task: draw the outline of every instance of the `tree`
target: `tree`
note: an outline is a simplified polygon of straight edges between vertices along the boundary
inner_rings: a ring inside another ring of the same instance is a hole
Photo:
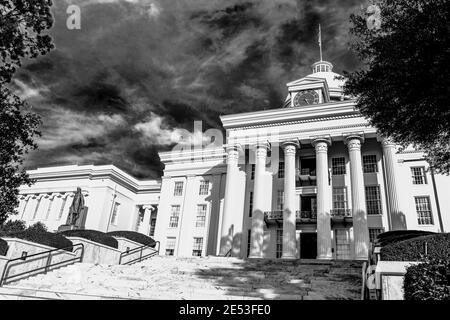
[[[23,184],[31,184],[31,180],[22,166],[24,154],[37,147],[34,138],[40,134],[38,128],[40,121],[38,116],[28,111],[28,105],[12,92],[8,87],[17,69],[21,67],[23,59],[35,58],[39,55],[48,53],[53,48],[51,36],[42,33],[53,26],[53,18],[50,11],[52,0],[0,0],[0,224],[4,223],[9,215],[16,213],[15,209],[18,205],[18,187]]]
[[[424,151],[427,159],[435,172],[448,174],[450,170],[450,76],[450,0],[374,0],[369,8],[351,16],[352,48],[365,63],[365,67],[361,70],[345,74],[348,79],[345,88],[346,93],[356,97],[358,110],[369,119],[382,135],[390,137],[401,146],[411,145]]]

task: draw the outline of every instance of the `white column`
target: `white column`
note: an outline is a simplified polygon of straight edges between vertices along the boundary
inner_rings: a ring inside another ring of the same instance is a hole
[[[329,197],[328,157],[328,148],[331,143],[331,140],[326,138],[320,138],[313,141],[313,146],[315,147],[316,155],[317,192],[317,259],[332,259],[331,232],[331,226],[329,205],[328,201]]]
[[[399,219],[402,215],[400,210],[397,183],[395,169],[395,160],[396,146],[391,139],[382,139],[382,145],[386,177],[388,196],[388,203],[391,227],[394,230],[399,230],[406,229],[406,222],[402,223]]]
[[[296,208],[295,177],[296,172],[295,168],[296,150],[299,144],[295,142],[287,142],[282,144],[282,147],[284,151],[285,168],[284,189],[283,231],[283,247],[282,259],[296,259]]]
[[[349,150],[350,166],[351,187],[352,197],[353,228],[354,234],[355,259],[364,260],[368,259],[369,241],[369,236],[367,218],[364,181],[362,165],[361,148],[361,144],[365,139],[359,135],[351,135],[345,138]]]
[[[232,146],[227,148],[227,168],[225,192],[224,205],[221,228],[220,239],[220,251],[219,255],[223,256],[227,254],[232,248],[234,232],[233,215],[237,214],[234,210],[234,201],[236,201],[233,196],[234,194],[234,189],[239,180],[238,181],[239,168],[238,170],[239,150],[239,146]]]
[[[267,143],[257,144],[256,151],[256,159],[255,172],[254,187],[252,220],[250,253],[249,258],[263,258],[264,227],[264,210],[263,206],[264,202],[264,179],[267,155],[268,147]]]

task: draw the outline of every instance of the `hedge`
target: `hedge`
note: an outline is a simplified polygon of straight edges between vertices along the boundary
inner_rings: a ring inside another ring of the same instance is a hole
[[[0,238],[0,255],[2,256],[6,256],[8,249],[8,245],[6,241]]]
[[[415,230],[400,230],[396,231],[389,231],[381,234],[377,236],[377,238],[375,242],[375,245],[380,246],[384,246],[401,241],[419,237],[422,236],[430,235],[435,234],[434,232]]]
[[[113,232],[106,233],[111,236],[118,237],[122,237],[139,243],[143,245],[147,245],[153,247],[155,247],[156,243],[156,241],[152,239],[152,238],[141,233],[136,232],[132,231],[113,231]]]
[[[404,288],[404,296],[405,300],[450,300],[450,259],[445,260],[428,260],[419,264],[408,267],[404,279],[403,290]]]
[[[425,252],[425,243],[427,243],[427,257],[430,259],[448,259],[450,256],[450,233],[442,233],[440,234],[436,234],[419,237],[394,243],[388,245],[381,248],[381,260],[388,261],[421,261]]]
[[[26,228],[26,224],[24,221],[20,220],[16,220],[12,221],[11,220],[0,226],[0,236],[5,236],[10,233],[15,232],[24,231]]]
[[[116,249],[118,248],[118,241],[114,238],[112,236],[100,231],[94,230],[68,230],[61,233],[64,234],[62,235],[69,237],[78,237],[93,241]]]
[[[32,242],[37,243],[59,249],[65,248],[66,251],[72,252],[73,248],[73,243],[62,235],[57,233],[53,233],[39,229],[28,229],[26,230],[8,234],[8,237],[21,239]]]

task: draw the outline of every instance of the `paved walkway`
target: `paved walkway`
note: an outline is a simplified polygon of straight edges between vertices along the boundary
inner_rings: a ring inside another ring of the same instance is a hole
[[[339,299],[360,299],[361,281],[361,263],[346,261],[337,262],[262,260],[242,260],[231,258],[208,257],[204,258],[180,258],[159,256],[130,266],[115,266],[84,264],[77,264],[53,271],[45,275],[40,275],[11,284],[0,290],[0,297],[5,298],[8,292],[21,292],[25,295],[33,297],[33,289],[44,293],[34,293],[34,297],[40,297],[70,299],[102,298],[151,299],[240,299],[334,300]]]

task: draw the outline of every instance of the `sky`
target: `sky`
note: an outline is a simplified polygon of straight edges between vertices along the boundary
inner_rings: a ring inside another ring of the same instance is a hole
[[[27,169],[60,165],[113,164],[140,179],[154,179],[162,176],[163,168],[158,155],[158,151],[168,151],[178,142],[177,133],[184,129],[193,131],[194,121],[202,121],[203,130],[221,128],[220,115],[269,109],[280,108],[287,95],[286,83],[298,79],[311,73],[310,65],[319,59],[318,24],[322,24],[323,58],[333,63],[335,73],[359,69],[360,63],[349,47],[349,15],[361,8],[363,0],[220,0],[55,0],[53,7],[55,23],[50,32],[56,47],[51,53],[25,63],[13,80],[13,89],[32,106],[32,110],[42,117],[41,136],[38,140],[39,149],[27,155],[25,165]],[[66,27],[68,5],[78,5],[81,10],[81,30],[71,30]]]

